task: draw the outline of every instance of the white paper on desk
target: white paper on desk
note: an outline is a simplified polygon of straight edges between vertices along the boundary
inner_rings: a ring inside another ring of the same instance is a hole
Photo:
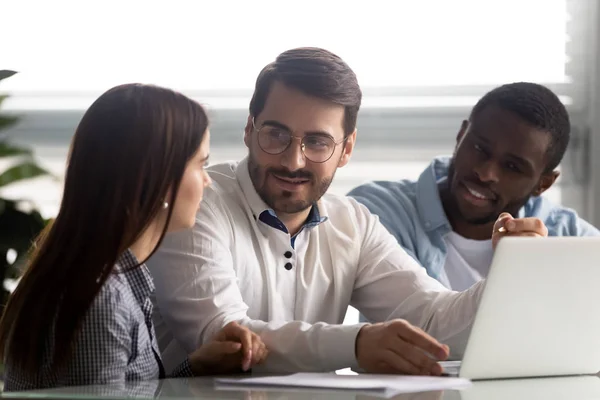
[[[242,386],[247,387],[310,388],[348,390],[377,393],[386,397],[390,397],[402,393],[406,393],[453,389],[461,389],[471,386],[471,381],[460,378],[391,375],[362,374],[353,376],[345,375],[337,375],[330,373],[295,373],[297,374],[262,377],[255,377],[234,379],[230,378],[218,378],[214,380],[219,386],[237,387]]]

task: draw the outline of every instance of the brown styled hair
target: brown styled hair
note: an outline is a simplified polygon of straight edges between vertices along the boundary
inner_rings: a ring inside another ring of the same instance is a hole
[[[274,61],[263,68],[257,79],[253,96],[251,100],[249,109],[251,117],[256,117],[263,110],[272,85],[276,81],[280,82],[289,87],[311,96],[330,101],[345,107],[343,127],[345,136],[350,135],[356,128],[357,115],[361,104],[362,93],[355,74],[349,66],[338,56],[324,49],[311,47],[305,47],[288,50],[282,53]]]
[[[208,125],[207,115],[201,106],[182,94],[156,86],[137,84],[126,84],[111,89],[99,97],[85,113],[73,137],[66,171],[63,196],[58,215],[41,236],[31,261],[15,291],[10,298],[0,322],[0,357],[28,375],[36,373],[47,349],[49,333],[55,332],[50,362],[53,367],[59,367],[68,360],[80,323],[120,257],[156,219],[160,212],[167,213],[166,221],[158,243],[163,240],[174,208],[163,209],[164,201],[173,204],[187,164],[199,148]]]

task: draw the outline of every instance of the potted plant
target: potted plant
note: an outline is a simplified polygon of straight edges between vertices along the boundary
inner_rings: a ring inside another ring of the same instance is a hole
[[[45,226],[46,222],[37,209],[31,206],[32,202],[25,199],[7,199],[0,195],[0,277],[2,284],[0,288],[0,312],[2,311],[10,293],[6,280],[15,280],[20,276],[21,268],[27,257],[28,252],[34,240]],[[39,166],[34,159],[32,150],[12,143],[7,135],[2,133],[6,128],[18,123],[19,117],[12,115],[0,115],[0,161],[9,164],[4,170],[0,170],[0,191],[9,185],[29,179],[50,174],[47,170]],[[0,70],[0,81],[13,76],[16,72],[8,70]],[[0,107],[5,99],[9,95],[0,95]]]

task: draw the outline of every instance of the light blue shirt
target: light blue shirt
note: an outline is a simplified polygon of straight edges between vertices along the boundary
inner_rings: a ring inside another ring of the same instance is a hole
[[[397,240],[427,271],[430,276],[439,280],[445,264],[447,251],[444,237],[452,228],[445,214],[437,185],[447,179],[450,157],[444,157],[435,159],[422,173],[417,181],[404,180],[396,181],[377,181],[362,185],[352,190],[349,195],[365,205],[372,213],[378,215],[381,222]],[[531,197],[519,213],[518,217],[535,217],[541,219],[547,227],[549,236],[600,236],[600,231],[579,217],[574,210],[556,205],[541,195],[540,197]]]

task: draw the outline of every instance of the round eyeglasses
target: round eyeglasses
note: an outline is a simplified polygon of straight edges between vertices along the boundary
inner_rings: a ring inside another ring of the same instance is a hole
[[[289,147],[293,138],[300,139],[302,153],[307,160],[316,163],[322,163],[328,161],[332,156],[335,150],[336,146],[346,141],[346,137],[337,142],[328,133],[309,133],[301,137],[293,135],[287,128],[273,124],[264,124],[257,128],[253,117],[252,121],[253,127],[258,135],[258,143],[260,148],[266,153],[272,155],[277,155],[286,151]]]

